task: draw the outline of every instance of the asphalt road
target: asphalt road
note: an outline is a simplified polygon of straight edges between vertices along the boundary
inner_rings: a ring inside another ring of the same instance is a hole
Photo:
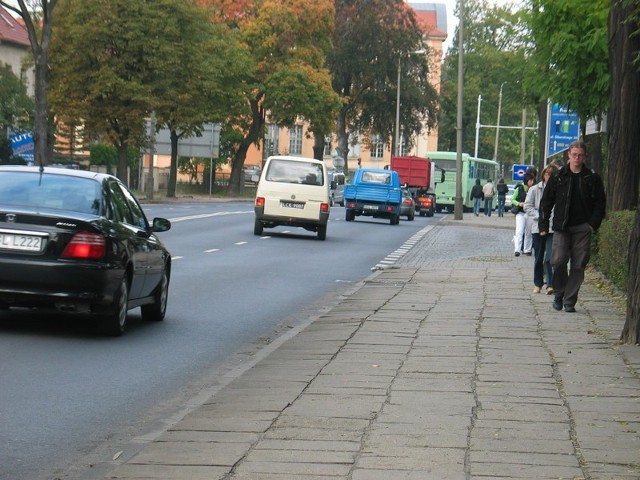
[[[437,218],[419,217],[392,227],[387,221],[359,218],[354,222],[344,222],[344,208],[333,207],[326,241],[317,241],[315,233],[281,227],[265,231],[263,237],[253,236],[253,209],[250,202],[146,205],[147,216],[163,216],[172,219],[173,228],[160,236],[172,253],[173,264],[168,311],[164,323],[142,323],[137,309],[130,312],[130,327],[122,338],[107,338],[96,335],[87,317],[75,317],[20,311],[0,314],[0,480],[66,478],[100,478],[100,472],[91,471],[92,462],[115,456],[126,446],[154,436],[186,407],[199,401],[232,367],[246,361],[275,338],[326,308],[342,291],[369,275],[372,267]]]

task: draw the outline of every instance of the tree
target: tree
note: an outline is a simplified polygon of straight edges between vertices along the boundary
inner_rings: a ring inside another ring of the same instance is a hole
[[[107,173],[112,174],[112,168],[117,165],[118,157],[117,150],[112,146],[96,143],[90,147],[90,161],[91,165],[106,166]]]
[[[162,67],[163,73],[154,83],[153,94],[157,99],[155,110],[159,127],[164,125],[170,130],[171,146],[171,164],[166,196],[175,197],[177,173],[178,142],[180,138],[201,135],[204,122],[221,122],[230,115],[241,110],[242,103],[238,101],[246,96],[244,80],[251,70],[251,59],[246,50],[240,44],[237,33],[223,25],[215,25],[210,22],[204,9],[190,2],[177,2],[169,24],[163,28],[165,62]],[[179,53],[174,49],[176,44],[181,45]]]
[[[640,179],[640,139],[637,134],[640,129],[640,69],[638,65],[638,57],[640,50],[640,1],[612,0],[609,21],[609,50],[611,73],[611,108],[609,114],[609,131],[608,208],[615,210],[636,210],[636,217],[629,244],[628,256],[629,264],[629,279],[627,295],[627,311],[625,324],[620,338],[624,343],[640,344],[640,199],[638,194]]]
[[[330,37],[334,22],[334,8],[330,0],[310,2],[303,0],[229,2],[225,0],[198,0],[209,11],[211,20],[237,29],[252,58],[253,72],[245,78],[246,93],[243,113],[229,115],[226,121],[242,134],[242,141],[238,144],[231,160],[232,169],[229,187],[230,194],[239,191],[243,178],[242,170],[248,149],[263,138],[267,115],[281,126],[289,126],[299,119],[308,121],[312,127],[326,125],[333,116],[340,100],[330,87],[330,76],[324,65],[325,56],[330,46]]]
[[[464,15],[464,61],[465,65],[464,78],[463,137],[463,152],[475,153],[475,131],[478,109],[478,98],[481,97],[480,114],[480,123],[487,127],[478,129],[478,156],[482,158],[493,158],[497,150],[496,160],[500,162],[505,170],[518,161],[521,155],[521,129],[500,129],[498,150],[495,143],[499,103],[501,107],[500,126],[522,126],[522,108],[533,111],[536,104],[534,91],[526,85],[529,60],[527,56],[527,31],[522,27],[521,13],[504,7],[490,6],[486,0],[466,0]],[[455,40],[444,61],[442,77],[441,112],[439,120],[439,150],[456,151],[457,136],[458,44]],[[503,94],[501,103],[499,98],[501,90]]]
[[[579,114],[584,135],[587,119],[600,119],[609,107],[609,70],[608,57],[607,18],[609,11],[609,0],[530,0],[528,23],[534,43],[536,55],[531,57],[538,63],[537,74],[531,76],[528,81],[530,85],[535,84],[543,86],[547,97],[565,105]],[[589,165],[600,171],[602,163],[602,152],[600,146],[600,136],[595,137],[589,149],[590,154]]]
[[[0,103],[0,134],[4,134],[9,129],[18,130],[18,131],[30,129],[32,125],[34,104],[32,99],[28,96],[26,87],[7,65],[0,65],[0,97],[2,100]]]
[[[37,164],[44,165],[48,163],[51,157],[53,143],[49,137],[50,126],[49,115],[48,89],[49,73],[49,49],[52,32],[53,13],[58,0],[17,0],[18,8],[4,0],[0,0],[0,5],[20,16],[24,22],[28,34],[35,67],[35,130],[34,134],[35,148],[35,159]]]
[[[436,94],[429,80],[428,53],[422,39],[423,35],[416,21],[414,11],[405,3],[399,0],[336,0],[336,27],[333,37],[334,48],[328,53],[328,63],[333,76],[333,89],[344,99],[337,119],[338,155],[347,161],[350,136],[363,133],[377,134],[386,139],[394,138],[398,73],[400,68],[401,96],[400,122],[407,138],[421,131],[425,122],[428,127],[435,125],[436,111]]]
[[[184,2],[180,0],[159,0],[152,2],[131,2],[127,0],[63,0],[60,6],[52,52],[52,103],[58,116],[71,121],[82,119],[87,140],[91,139],[108,141],[118,149],[118,177],[128,184],[128,147],[140,148],[145,142],[144,121],[158,105],[157,90],[168,66],[177,61],[185,45],[176,41],[176,19]],[[165,39],[165,34],[171,36],[171,42]]]

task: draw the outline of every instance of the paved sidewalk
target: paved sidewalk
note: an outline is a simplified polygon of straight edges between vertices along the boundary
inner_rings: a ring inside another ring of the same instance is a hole
[[[465,214],[465,220],[455,221],[451,216],[417,236],[392,264],[383,265],[328,312],[276,342],[270,354],[230,381],[202,405],[193,409],[135,454],[124,452],[110,467],[109,479],[363,480],[488,479],[640,479],[640,347],[615,345],[624,322],[624,312],[594,286],[584,285],[575,314],[553,311],[550,296],[532,293],[532,257],[514,257],[508,242],[513,226],[513,216],[486,218]],[[452,255],[433,253],[437,244]],[[437,243],[447,239],[448,249]]]

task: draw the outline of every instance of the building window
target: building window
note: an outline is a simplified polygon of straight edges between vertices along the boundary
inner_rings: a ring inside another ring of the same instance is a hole
[[[279,132],[279,127],[275,124],[268,124],[266,128],[265,149],[265,153],[267,157],[273,155],[278,154]]]
[[[297,155],[302,154],[303,129],[301,125],[296,125],[291,127],[289,131],[289,150],[290,154]]]
[[[371,144],[371,154],[372,158],[382,158],[384,154],[384,143],[381,138],[379,134],[373,136]]]

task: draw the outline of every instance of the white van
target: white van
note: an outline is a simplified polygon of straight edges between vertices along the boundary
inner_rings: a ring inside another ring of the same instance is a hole
[[[257,188],[255,203],[255,214],[254,235],[263,235],[263,229],[284,225],[301,227],[317,233],[317,238],[325,241],[330,208],[329,186],[327,170],[323,162],[312,158],[288,156],[273,156],[268,158],[262,171]]]

